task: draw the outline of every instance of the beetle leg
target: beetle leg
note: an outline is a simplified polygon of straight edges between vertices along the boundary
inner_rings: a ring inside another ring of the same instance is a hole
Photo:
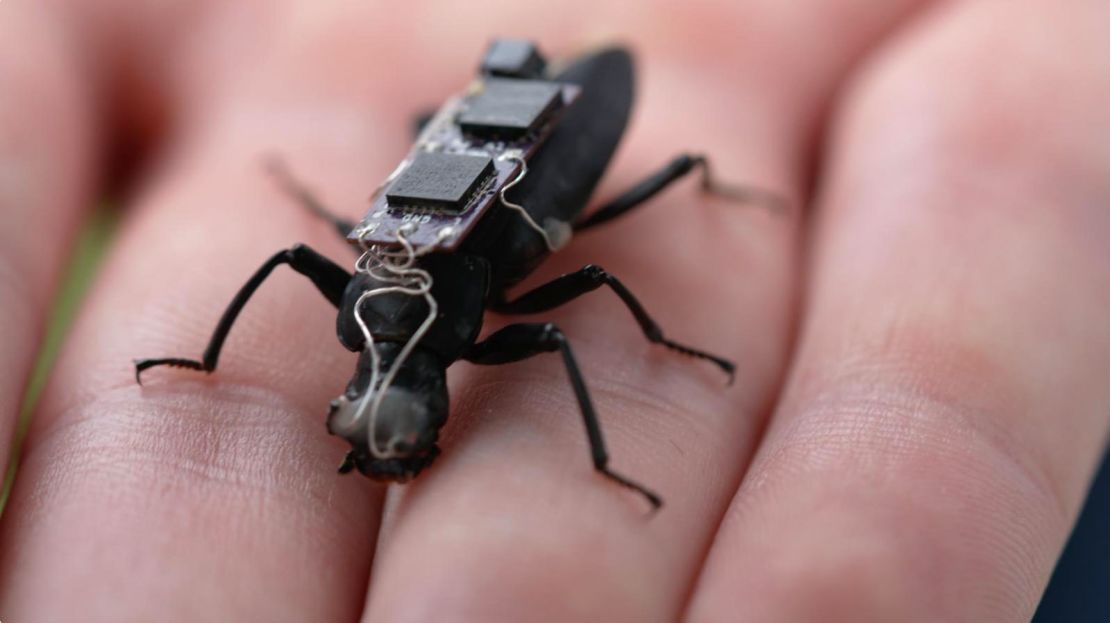
[[[650,316],[639,301],[622,282],[599,266],[588,265],[577,271],[563,275],[526,293],[511,301],[496,302],[491,307],[495,312],[510,314],[527,314],[543,312],[560,306],[578,297],[605,285],[615,292],[635,318],[648,340],[680,353],[712,362],[729,375],[729,385],[734,378],[735,364],[723,358],[670,340],[665,337],[661,328]]]
[[[291,173],[284,161],[277,157],[269,157],[265,163],[266,169],[282,191],[289,195],[291,199],[315,216],[329,223],[345,241],[349,232],[355,227],[355,223],[336,214],[319,201],[312,191]]]
[[[696,168],[700,168],[702,172],[701,186],[704,192],[720,196],[740,202],[762,205],[776,212],[786,211],[787,203],[783,197],[767,190],[753,187],[725,185],[717,181],[712,174],[708,158],[703,155],[682,154],[675,158],[660,170],[654,173],[611,201],[605,204],[585,218],[574,224],[574,231],[582,231],[613,219],[639,206]]]
[[[412,116],[411,125],[414,139],[418,138],[428,124],[435,117],[439,110],[433,108],[419,111]]]
[[[287,264],[297,272],[309,277],[323,295],[338,308],[350,276],[344,269],[305,245],[300,244],[279,252],[264,263],[238,292],[219,321],[201,360],[178,358],[135,359],[136,381],[141,384],[140,376],[143,371],[158,366],[182,367],[210,373],[215,370],[220,352],[234,322],[246,303],[274,268],[282,264]]]
[[[596,470],[608,478],[643,495],[655,510],[663,505],[660,496],[639,483],[609,469],[607,453],[598,418],[582,376],[566,337],[560,329],[551,323],[522,323],[506,326],[470,348],[463,358],[468,361],[483,365],[495,365],[519,361],[542,353],[559,351],[561,354],[585,424],[593,463]]]
[[[341,474],[346,474],[356,469],[357,464],[355,458],[356,453],[352,450],[347,453],[336,471]]]

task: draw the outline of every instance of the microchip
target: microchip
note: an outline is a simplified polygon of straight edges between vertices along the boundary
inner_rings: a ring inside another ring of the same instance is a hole
[[[534,44],[526,40],[506,39],[500,39],[492,42],[486,52],[480,68],[482,73],[498,76],[521,78],[538,78],[542,76],[547,63],[539,54]]]
[[[420,152],[389,187],[385,196],[390,206],[406,206],[432,208],[458,212],[464,208],[473,194],[488,177],[493,170],[491,157],[460,154]]]
[[[525,135],[544,121],[547,116],[561,104],[561,85],[551,82],[530,80],[487,78],[484,82],[484,89],[468,98],[465,110],[458,116],[458,123],[464,132],[483,138],[498,138],[515,139]]]

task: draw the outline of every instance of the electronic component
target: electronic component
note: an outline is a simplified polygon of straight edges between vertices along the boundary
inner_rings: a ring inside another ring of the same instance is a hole
[[[372,244],[397,248],[399,232],[404,227],[406,240],[415,247],[449,252],[455,250],[487,210],[499,203],[501,190],[520,178],[527,160],[548,136],[562,114],[579,96],[580,88],[574,85],[512,78],[481,77],[467,93],[450,99],[426,124],[404,163],[393,172],[374,195],[366,215],[347,237],[350,242],[361,247]],[[512,123],[525,127],[523,135],[509,144],[494,137],[498,135],[492,128],[482,137],[463,130],[460,123],[467,113],[475,114],[476,102],[478,113],[485,109],[493,129],[497,128],[496,107],[505,106],[518,120]],[[523,94],[513,92],[502,104],[481,105],[479,98],[505,92],[499,83],[523,84]]]
[[[467,98],[464,109],[459,116],[458,123],[464,132],[483,138],[518,139],[542,123],[561,101],[561,85],[552,82],[499,78],[486,78],[479,92]]]
[[[542,76],[546,66],[546,61],[538,52],[535,45],[526,40],[500,39],[492,42],[484,55],[480,68],[480,72],[487,75],[521,78],[538,78]]]
[[[391,184],[385,194],[390,207],[412,207],[431,208],[457,212],[462,211],[477,190],[493,171],[492,159],[487,156],[445,153],[434,153],[423,151],[417,153],[412,161]]]

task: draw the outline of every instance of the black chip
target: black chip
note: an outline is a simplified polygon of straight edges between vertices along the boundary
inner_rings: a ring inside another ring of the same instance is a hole
[[[392,206],[406,206],[434,208],[458,212],[462,210],[473,193],[488,177],[493,169],[491,157],[459,154],[420,152],[389,187],[386,194],[387,202]]]
[[[542,81],[488,78],[484,82],[484,87],[481,92],[468,98],[466,109],[458,116],[458,122],[463,131],[482,138],[498,138],[513,139],[521,137],[540,124],[561,102],[561,86],[557,83]]]
[[[539,54],[534,44],[526,40],[500,39],[492,42],[486,52],[479,71],[490,75],[523,78],[541,78],[547,63]]]

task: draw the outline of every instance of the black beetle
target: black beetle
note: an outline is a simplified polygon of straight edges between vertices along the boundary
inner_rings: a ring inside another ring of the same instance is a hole
[[[574,233],[600,225],[636,207],[679,178],[700,166],[704,189],[740,200],[779,205],[779,200],[763,190],[722,188],[711,180],[704,156],[682,155],[585,218],[579,218],[624,132],[633,99],[633,62],[627,50],[611,48],[583,55],[556,75],[546,77],[546,64],[530,42],[498,39],[487,49],[478,77],[463,96],[449,101],[437,114],[425,117],[414,149],[378,191],[362,223],[351,223],[328,212],[280,167],[272,169],[281,184],[304,206],[326,219],[362,251],[353,275],[303,244],[275,253],[241,288],[221,318],[201,359],[167,358],[135,360],[136,377],[151,367],[165,365],[214,372],[222,346],[241,309],[274,268],[284,263],[309,278],[338,311],[338,338],[346,348],[360,353],[356,370],[344,394],[331,403],[327,429],[352,443],[339,472],[357,470],[373,479],[404,482],[414,477],[438,456],[437,437],[449,413],[445,369],[457,360],[490,365],[518,361],[543,352],[560,352],[584,419],[596,471],[644,495],[655,509],[662,504],[658,494],[610,469],[597,416],[566,336],[552,323],[514,323],[477,342],[486,309],[505,314],[531,314],[550,310],[605,284],[624,302],[650,341],[715,364],[733,378],[733,362],[669,340],[630,291],[616,278],[594,264],[560,277],[511,300],[505,294]]]

